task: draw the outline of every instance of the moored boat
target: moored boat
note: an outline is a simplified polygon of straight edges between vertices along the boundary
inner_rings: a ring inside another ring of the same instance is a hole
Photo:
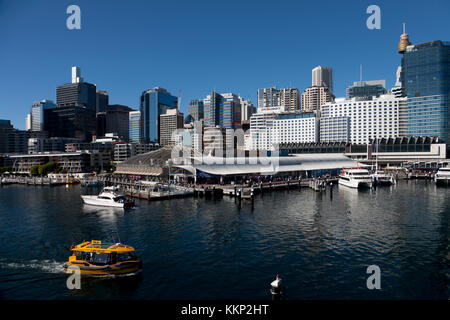
[[[388,173],[386,173],[382,171],[378,171],[370,175],[372,176],[373,185],[378,186],[387,185],[391,185],[395,184],[395,181],[392,175]]]
[[[434,179],[436,184],[439,185],[450,185],[450,167],[446,167],[444,168],[439,168],[438,172],[435,174]]]
[[[100,194],[96,196],[94,195],[80,195],[84,203],[90,205],[111,207],[122,208],[130,207],[134,206],[134,201],[130,200],[123,194],[119,192],[119,188],[115,187],[105,187]]]
[[[372,178],[369,173],[370,172],[366,169],[350,169],[346,170],[343,170],[343,171],[339,178],[339,185],[343,185],[348,187],[357,188],[361,188],[365,187],[370,188],[372,187]]]
[[[103,243],[100,241],[92,240],[92,241],[79,244],[71,248],[72,254],[67,262],[63,266],[66,273],[73,273],[78,269],[82,275],[100,276],[115,275],[130,275],[138,273],[142,268],[142,260],[136,256],[135,250],[133,247],[119,243]]]

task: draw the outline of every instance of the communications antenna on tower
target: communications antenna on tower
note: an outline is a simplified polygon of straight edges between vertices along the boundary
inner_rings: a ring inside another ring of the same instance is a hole
[[[406,34],[406,25],[407,24],[403,23],[403,33],[400,38],[400,42],[398,44],[398,51],[401,55],[402,54],[406,51],[407,46],[411,45],[408,34]]]

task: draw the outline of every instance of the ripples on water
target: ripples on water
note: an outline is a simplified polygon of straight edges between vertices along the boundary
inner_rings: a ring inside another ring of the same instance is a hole
[[[433,183],[422,181],[402,182],[396,186],[360,191],[334,186],[333,192],[317,193],[308,189],[272,192],[257,196],[253,207],[248,199],[239,204],[234,199],[208,200],[201,198],[188,198],[157,202],[137,201],[137,207],[130,210],[100,208],[83,205],[80,198],[80,186],[64,187],[37,187],[9,186],[0,188],[0,241],[9,245],[0,247],[0,298],[9,299],[270,299],[268,286],[278,272],[287,284],[287,299],[447,299],[449,295],[447,284],[449,271],[448,250],[450,202],[450,188],[437,188]],[[62,265],[67,259],[69,245],[92,239],[118,241],[134,246],[144,262],[144,269],[139,276],[111,279],[82,278],[82,290],[68,291]],[[381,267],[381,292],[366,289],[366,268],[373,263]]]

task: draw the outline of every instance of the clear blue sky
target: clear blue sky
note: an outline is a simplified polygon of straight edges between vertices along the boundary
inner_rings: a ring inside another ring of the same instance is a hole
[[[396,68],[400,63],[400,56],[396,50],[402,28],[402,22],[407,22],[407,31],[413,44],[436,40],[450,40],[450,0],[406,1],[337,1],[249,1],[245,0],[209,1],[188,0],[170,1],[116,1],[48,0],[30,1],[0,0],[0,119],[10,119],[15,127],[24,129],[26,116],[33,101],[48,99],[56,100],[56,86],[70,82],[71,66],[81,66],[83,79],[110,93],[110,103],[127,105],[137,110],[141,92],[155,86],[164,87],[176,96],[182,90],[181,110],[185,112],[190,99],[203,98],[214,89],[219,92],[232,92],[251,99],[256,106],[256,89],[269,86],[296,87],[302,91],[311,84],[311,69],[318,65],[333,66],[335,95],[339,97],[345,95],[345,88],[359,79],[360,64],[364,64],[364,80],[386,79],[388,89],[394,85]],[[67,30],[66,25],[66,7],[75,3],[81,7],[81,30]],[[366,9],[371,3],[381,7],[381,30],[368,30]]]

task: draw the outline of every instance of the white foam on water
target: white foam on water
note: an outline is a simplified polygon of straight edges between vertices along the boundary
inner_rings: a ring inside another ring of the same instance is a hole
[[[0,260],[0,269],[20,269],[33,270],[37,270],[44,273],[54,273],[52,274],[60,273],[64,273],[63,262],[57,262],[53,260],[35,260],[20,262],[9,262],[4,260]]]
[[[142,269],[139,270],[135,272],[124,274],[120,274],[102,275],[89,275],[89,277],[96,278],[103,278],[107,279],[116,278],[129,277],[137,275],[142,272]]]

